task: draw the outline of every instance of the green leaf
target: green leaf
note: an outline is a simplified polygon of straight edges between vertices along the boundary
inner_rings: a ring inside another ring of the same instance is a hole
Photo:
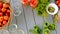
[[[43,34],[49,34],[50,32],[51,31],[47,28],[45,29],[43,29]]]
[[[42,13],[43,12],[39,11],[38,10],[37,15],[42,15]]]
[[[46,22],[43,24],[43,27],[44,29],[48,28],[49,24],[50,23]]]
[[[34,29],[32,31],[30,28],[29,32],[31,32],[33,34],[41,34],[41,29],[36,25],[34,25]]]
[[[41,34],[41,29],[36,25],[34,25],[34,30],[35,30],[37,34]]]
[[[54,24],[51,24],[47,27],[51,30],[55,30],[56,29],[56,25],[53,23]]]
[[[45,12],[41,15],[44,17],[45,20],[48,15],[46,12]]]
[[[37,11],[37,15],[41,15],[45,18],[44,19],[49,15],[46,13],[46,7],[50,2],[50,0],[38,0],[38,4],[36,8],[35,6],[35,10]]]

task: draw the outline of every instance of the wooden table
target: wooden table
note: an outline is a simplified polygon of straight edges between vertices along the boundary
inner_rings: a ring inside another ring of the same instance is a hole
[[[44,23],[44,19],[43,19],[43,16],[37,16],[36,11],[33,10],[30,6],[25,7],[21,4],[22,5],[21,8],[23,9],[21,11],[23,12],[20,14],[20,16],[18,16],[16,19],[15,16],[13,16],[12,24],[17,24],[18,25],[18,29],[21,29],[24,30],[25,34],[32,34],[29,32],[29,29],[33,29],[34,24],[37,24],[42,29],[42,24]],[[59,27],[60,23],[55,24],[58,26],[56,27],[57,29],[55,31],[51,31],[50,34],[60,34],[60,26]],[[47,21],[50,22],[50,23],[53,22],[53,19],[52,16],[50,15],[47,17]],[[54,0],[51,1],[54,2]],[[13,1],[11,3],[13,2]],[[17,0],[18,1],[18,0]],[[20,1],[20,0],[19,1]]]

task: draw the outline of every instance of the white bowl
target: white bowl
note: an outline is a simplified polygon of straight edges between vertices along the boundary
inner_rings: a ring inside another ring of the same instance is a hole
[[[47,7],[46,9],[47,13],[51,15],[55,15],[58,11],[58,6],[54,3],[50,3]],[[55,9],[53,13],[49,12],[48,9],[49,7],[53,7]]]

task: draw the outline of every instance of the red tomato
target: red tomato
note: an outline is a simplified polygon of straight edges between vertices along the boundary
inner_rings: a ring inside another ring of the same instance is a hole
[[[60,8],[60,3],[58,5]]]
[[[10,18],[8,16],[4,16],[4,20],[8,20]]]
[[[2,12],[5,12],[7,10],[4,8],[2,8]]]
[[[1,23],[0,21],[0,25],[3,25]]]
[[[4,13],[0,12],[0,16],[4,15],[2,14]]]
[[[6,11],[9,13],[12,11],[8,10]]]
[[[60,1],[60,0],[56,0],[59,1]]]
[[[0,9],[1,7],[2,9],[3,5],[0,1]]]
[[[3,16],[0,16],[0,22],[4,21],[3,20]]]
[[[2,12],[2,9],[0,7],[0,12]]]
[[[9,17],[11,15],[9,13],[5,13],[7,14],[5,15]]]
[[[38,3],[37,0],[33,0],[30,2],[30,6],[33,8],[35,8],[36,7]]]
[[[28,0],[22,0],[21,3],[26,6],[27,5],[28,5],[30,1]]]
[[[60,0],[56,0],[56,4],[57,4],[59,8],[60,6]]]
[[[3,21],[4,26],[6,23],[7,25],[7,21]]]
[[[5,8],[9,8],[9,7],[8,3],[4,3],[3,6]]]
[[[56,1],[56,4],[60,3],[58,2],[60,1]]]
[[[0,27],[2,27],[1,21],[0,23]]]

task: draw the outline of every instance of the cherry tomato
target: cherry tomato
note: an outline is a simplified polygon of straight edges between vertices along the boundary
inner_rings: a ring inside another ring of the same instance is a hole
[[[6,11],[9,13],[12,11],[8,10]]]
[[[33,8],[35,8],[36,7],[38,3],[37,0],[33,0],[30,2],[30,6]]]
[[[8,3],[4,3],[3,6],[5,8],[9,8],[9,7]]]
[[[4,26],[6,23],[7,25],[7,21],[3,21]]]
[[[21,3],[26,6],[28,5],[30,1],[28,0],[22,0]]]
[[[6,12],[6,9],[4,8],[2,8],[2,12]]]
[[[56,4],[60,3],[58,2],[60,1],[56,1]]]
[[[2,14],[4,13],[0,12],[0,16],[4,15]]]
[[[10,17],[10,13],[6,13],[6,16]]]
[[[3,5],[0,1],[0,9],[1,7],[2,9]]]
[[[58,5],[60,8],[60,3]]]
[[[8,16],[4,16],[4,20],[8,20],[10,18]]]
[[[0,27],[2,25],[0,22]]]
[[[60,8],[60,0],[56,0],[56,3],[59,8]]]
[[[0,16],[0,22],[4,21],[3,20],[3,16]]]

